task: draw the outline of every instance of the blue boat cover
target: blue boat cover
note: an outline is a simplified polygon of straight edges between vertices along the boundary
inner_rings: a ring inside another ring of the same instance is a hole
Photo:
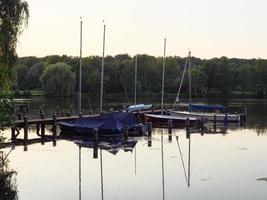
[[[129,129],[133,129],[138,127],[139,125],[136,119],[132,113],[128,112],[112,112],[114,113],[107,114],[103,114],[99,116],[95,117],[82,117],[78,119],[72,121],[66,122],[59,122],[60,128],[64,131],[69,131],[84,134],[91,132],[94,128],[98,128],[99,133],[106,134],[119,134],[123,133],[123,131],[125,124],[127,124]]]
[[[189,107],[190,111],[197,110],[206,110],[204,111],[209,110],[220,110],[220,111],[224,110],[224,106],[214,105],[209,105],[193,104],[189,104],[190,108]]]

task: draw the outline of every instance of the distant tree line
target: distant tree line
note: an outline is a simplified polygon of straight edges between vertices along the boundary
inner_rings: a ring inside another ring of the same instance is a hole
[[[267,85],[267,60],[261,59],[246,59],[228,58],[224,57],[211,59],[201,59],[192,57],[192,93],[195,98],[208,97],[234,97],[263,98],[267,97],[266,93]],[[12,87],[14,91],[19,90],[43,90],[47,95],[58,96],[68,96],[73,95],[78,88],[79,62],[79,57],[60,56],[54,55],[41,58],[33,57],[25,57],[19,58],[17,63],[12,72]],[[106,94],[115,94],[124,93],[129,97],[134,96],[134,74],[135,58],[126,54],[105,57],[105,65],[104,90]],[[162,58],[148,55],[138,55],[137,86],[138,95],[143,95],[160,94],[161,90],[162,72]],[[101,71],[101,57],[97,56],[93,56],[83,58],[82,63],[82,92],[95,96],[99,96]],[[182,57],[166,57],[165,85],[165,91],[168,95],[177,93],[186,59]],[[188,79],[186,74],[182,90],[184,96],[188,90]]]

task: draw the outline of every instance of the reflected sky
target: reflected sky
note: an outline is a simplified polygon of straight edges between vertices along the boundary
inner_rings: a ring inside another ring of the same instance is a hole
[[[83,147],[79,148],[77,141],[63,140],[58,140],[55,147],[52,142],[48,142],[43,145],[39,143],[28,146],[28,151],[24,151],[24,146],[17,146],[9,156],[9,166],[17,172],[17,184],[19,199],[23,200],[63,199],[191,199],[265,199],[267,192],[267,182],[256,180],[267,177],[266,169],[267,165],[266,157],[267,135],[258,136],[257,132],[251,129],[229,129],[226,134],[191,134],[190,165],[190,177],[188,177],[189,151],[189,141],[186,137],[185,130],[173,130],[172,142],[169,139],[167,130],[159,129],[154,129],[152,136],[152,146],[148,148],[148,137],[133,138],[137,141],[136,145],[126,151],[121,147],[115,155],[99,145],[103,150],[98,150],[98,159],[93,159],[93,148]],[[190,180],[190,188],[188,186],[185,173]],[[31,138],[36,134],[31,130]],[[185,172],[183,167],[182,158],[184,162]],[[175,139],[178,135],[178,143]],[[9,148],[3,150],[8,152]],[[103,180],[101,184],[101,174]],[[179,151],[180,145],[181,155]]]

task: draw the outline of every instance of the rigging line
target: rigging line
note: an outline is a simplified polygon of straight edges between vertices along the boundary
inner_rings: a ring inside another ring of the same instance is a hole
[[[181,89],[185,74],[187,67],[187,66],[189,59],[189,55],[186,60],[183,72],[181,81],[180,82],[180,83],[177,95],[176,97],[172,108],[174,108],[178,99],[179,102],[179,97]]]
[[[126,163],[126,166],[125,166],[122,178],[117,191],[115,199],[116,200],[118,199],[118,195],[119,195],[122,183],[124,181],[126,173],[126,171],[128,168],[128,166],[132,156],[132,153],[131,153]]]
[[[178,136],[176,136],[176,139],[178,146],[180,154],[183,167],[184,174],[185,176],[186,182],[188,185],[188,181],[187,177],[184,163],[182,154],[178,139]]]
[[[121,81],[124,91],[125,94],[128,102],[129,105],[130,103],[129,96],[128,95],[126,86],[123,80],[122,74],[119,67],[118,66],[119,76],[119,77]]]

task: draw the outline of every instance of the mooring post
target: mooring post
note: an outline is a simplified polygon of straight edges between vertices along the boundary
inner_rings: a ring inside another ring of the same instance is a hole
[[[26,116],[24,116],[24,141],[27,141],[28,139],[28,117]]]
[[[53,136],[54,138],[57,134],[57,122],[56,115],[54,112],[53,117]]]
[[[11,140],[15,140],[16,138],[15,127],[12,127],[11,130]]]
[[[124,139],[127,140],[128,140],[128,124],[125,124],[124,127]]]
[[[64,112],[65,111],[61,110],[61,117],[64,117]]]
[[[224,120],[224,125],[227,125],[228,121],[228,115],[229,114],[225,113]]]
[[[147,126],[148,130],[148,135],[151,139],[152,131],[152,122],[148,122],[148,128]]]
[[[18,120],[22,120],[22,113],[20,111],[18,114]]]
[[[93,158],[96,159],[98,158],[98,128],[94,128],[93,130],[94,142],[93,154]]]
[[[45,134],[45,124],[42,123],[41,126],[41,137],[43,138]]]
[[[36,132],[39,137],[40,135],[40,124],[38,124],[40,123],[36,124]]]
[[[79,113],[79,118],[82,118],[82,112]]]
[[[190,127],[189,129],[190,125],[190,119],[188,118],[186,118],[186,138],[189,139],[190,135]]]
[[[217,115],[215,114],[213,119],[214,125],[216,125],[217,119]]]
[[[69,111],[68,113],[67,111],[67,117],[70,117],[71,116]]]
[[[204,136],[203,127],[204,129],[204,118],[205,117],[201,116],[201,125],[200,129],[201,133],[201,136]]]
[[[152,137],[151,139],[152,133],[152,122],[148,122],[147,128],[148,130],[148,147],[151,147],[152,145]]]
[[[170,143],[172,140],[172,127],[173,125],[172,120],[168,120],[168,139]]]
[[[217,117],[215,113],[213,121],[214,123],[214,130],[216,133],[216,127]]]

